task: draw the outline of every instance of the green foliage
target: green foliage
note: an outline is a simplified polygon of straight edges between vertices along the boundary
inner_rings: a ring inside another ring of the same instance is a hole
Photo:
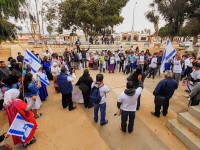
[[[120,15],[122,9],[126,4],[129,0],[122,0],[118,1],[114,0],[84,0],[86,1],[80,0],[66,0],[59,5],[60,9],[61,19],[61,26],[66,29],[70,29],[72,25],[73,26],[76,26],[84,31],[84,33],[88,35],[92,35],[101,33],[101,34],[105,35],[107,29],[110,27],[112,28],[115,25],[122,23],[124,18]]]
[[[158,34],[161,38],[165,38],[165,37],[169,36],[169,31],[168,27],[161,27],[159,30]]]
[[[185,26],[186,27],[182,27],[179,32],[179,36],[184,37],[190,36],[189,35],[189,28]]]
[[[187,18],[192,17],[200,18],[200,1],[198,0],[155,0],[153,2],[155,3],[151,4],[151,6],[155,6],[156,5],[160,14],[162,15],[166,22],[168,27],[170,36],[180,35],[178,34],[181,32],[179,32],[184,23]]]
[[[186,23],[186,24],[184,28],[187,28],[188,32],[190,36],[198,36],[200,33],[200,20],[199,20],[195,18],[193,18],[189,19]]]
[[[53,31],[53,30],[52,26],[48,25],[46,28],[48,33],[50,34],[48,35],[51,35]]]
[[[149,22],[156,24],[158,24],[159,20],[159,16],[157,15],[155,15],[154,11],[149,11],[146,13],[146,17]]]
[[[8,21],[9,16],[10,17],[15,17],[13,18],[17,19],[21,17],[21,14],[19,8],[24,4],[25,0],[0,0],[0,44],[2,41],[11,40],[15,39],[16,31],[16,30],[20,28],[17,27],[13,24]]]

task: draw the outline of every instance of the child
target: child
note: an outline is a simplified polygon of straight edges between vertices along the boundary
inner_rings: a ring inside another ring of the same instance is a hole
[[[107,94],[110,90],[109,87],[104,84],[103,82],[103,78],[104,78],[103,74],[97,74],[96,77],[96,82],[93,82],[91,88],[92,86],[92,91],[94,87],[99,88],[100,96],[101,96],[101,100],[99,104],[94,104],[94,120],[96,124],[98,121],[98,113],[100,107],[100,112],[101,116],[100,123],[101,126],[106,125],[108,122],[109,121],[105,119],[106,115],[106,92]]]
[[[129,74],[130,70],[130,58],[128,56],[125,61],[125,67],[124,74]]]

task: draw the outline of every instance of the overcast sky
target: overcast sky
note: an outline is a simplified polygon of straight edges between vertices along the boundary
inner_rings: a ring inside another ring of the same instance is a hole
[[[145,11],[146,13],[149,9],[149,5],[153,0],[129,0],[129,1],[125,7],[123,9],[121,13],[121,14],[124,18],[124,19],[123,23],[119,25],[114,27],[114,30],[118,33],[131,31],[133,19],[133,9],[135,5],[136,1],[137,1],[137,3],[135,13],[135,20],[134,22],[135,26],[134,31],[141,31],[145,29],[145,28],[150,29],[151,29],[152,33],[154,32],[154,28],[153,24],[148,21],[145,17]],[[161,19],[159,23],[159,27],[161,27],[165,25],[165,22]],[[28,32],[27,27],[26,29],[25,25],[22,25],[23,27],[23,31],[21,32]],[[29,2],[33,5],[32,0]],[[21,25],[19,22],[18,21],[17,25]],[[34,8],[35,6],[32,6],[34,11]],[[49,0],[45,0],[43,1],[47,1]],[[44,32],[47,33],[46,31]],[[46,30],[46,26],[45,29]]]
[[[115,31],[119,33],[120,32],[124,32],[131,31],[133,19],[133,9],[136,1],[137,1],[137,3],[135,13],[135,26],[134,30],[136,31],[140,31],[146,28],[149,29],[151,29],[152,32],[154,32],[154,27],[152,23],[148,22],[148,20],[146,19],[144,14],[149,10],[149,4],[152,3],[153,0],[130,0],[129,1],[125,7],[123,8],[122,13],[121,15],[125,18],[124,19],[123,23],[115,27],[114,28]],[[161,18],[159,25],[159,27],[161,27],[165,25],[165,23]]]

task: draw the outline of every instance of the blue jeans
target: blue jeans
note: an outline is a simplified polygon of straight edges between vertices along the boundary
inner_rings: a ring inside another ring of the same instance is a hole
[[[106,102],[102,104],[94,104],[94,121],[97,122],[98,120],[98,113],[100,107],[101,118],[100,121],[100,124],[103,124],[107,121],[105,120],[106,114]]]

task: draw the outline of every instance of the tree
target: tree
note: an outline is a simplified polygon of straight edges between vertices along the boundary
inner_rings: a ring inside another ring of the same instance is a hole
[[[50,34],[54,31],[60,31],[57,33],[62,33],[63,31],[62,27],[60,26],[59,25],[59,20],[60,22],[59,17],[58,10],[59,6],[58,8],[58,4],[57,0],[49,0],[48,2],[44,2],[43,5],[43,13],[45,17],[44,20],[45,21],[47,25],[47,29],[49,30],[48,33],[51,33],[48,35],[52,35]]]
[[[9,17],[14,17],[15,21],[16,20],[21,17],[20,8],[25,2],[25,0],[15,0],[11,2],[7,0],[0,0],[0,45],[2,41],[10,40],[10,41],[15,39],[16,32],[19,28],[10,22],[8,21]]]
[[[65,29],[69,29],[73,26],[75,26],[82,30],[87,38],[88,35],[93,36],[97,35],[95,34],[100,34],[104,36],[105,36],[106,30],[113,27],[115,25],[122,23],[123,19],[123,18],[120,14],[122,9],[126,4],[129,0],[122,0],[118,1],[114,0],[83,0],[66,0],[59,5],[60,9],[61,19],[61,26]]]
[[[49,36],[51,36],[51,35],[53,31],[53,30],[52,26],[48,25],[46,28],[48,33],[49,33]]]
[[[186,23],[185,28],[187,28],[189,33],[189,35],[194,37],[194,44],[196,44],[198,39],[198,35],[200,34],[200,20],[199,20],[196,18],[193,18],[189,19]]]
[[[183,41],[185,41],[185,39],[188,35],[189,37],[189,28],[185,26],[186,27],[182,27],[179,32],[179,36],[184,37]]]
[[[166,37],[169,36],[169,31],[168,27],[164,26],[166,27],[161,27],[159,30],[158,34],[161,38],[161,44],[163,39],[164,38]]]
[[[194,12],[199,6],[199,0],[154,0],[151,6],[155,6],[158,8],[158,12],[162,15],[166,22],[166,24],[168,27],[171,41],[173,41],[173,37],[179,34],[179,32],[186,18],[190,16],[193,16]]]
[[[158,26],[159,20],[159,16],[157,15],[155,15],[155,11],[149,11],[146,13],[146,17],[148,21],[154,24],[155,35],[156,34],[158,34],[159,27]]]

